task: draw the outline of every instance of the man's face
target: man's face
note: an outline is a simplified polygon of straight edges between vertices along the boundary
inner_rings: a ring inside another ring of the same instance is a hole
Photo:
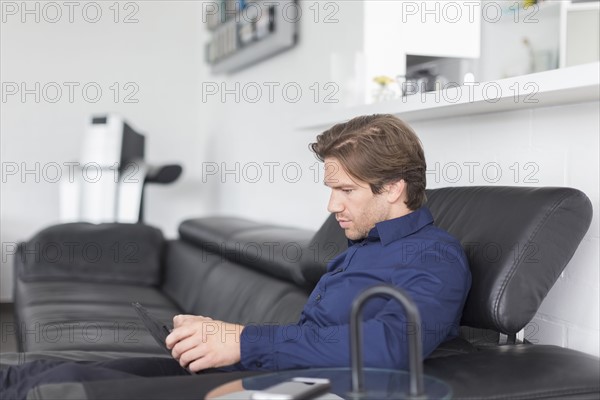
[[[388,219],[390,206],[386,199],[385,192],[374,196],[368,183],[350,177],[336,158],[325,158],[325,185],[331,188],[331,194],[327,209],[330,213],[335,213],[336,218],[345,232],[346,237],[353,240],[357,240],[366,237],[369,231],[379,222]]]

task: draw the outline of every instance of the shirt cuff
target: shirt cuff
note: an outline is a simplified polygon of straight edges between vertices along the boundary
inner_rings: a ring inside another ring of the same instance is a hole
[[[241,358],[240,363],[246,370],[277,370],[278,366],[275,348],[275,338],[277,337],[279,326],[275,325],[246,325],[242,331],[240,337],[240,342]]]

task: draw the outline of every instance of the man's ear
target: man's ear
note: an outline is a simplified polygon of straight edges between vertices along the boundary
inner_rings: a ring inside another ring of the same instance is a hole
[[[387,192],[387,199],[389,203],[395,203],[402,199],[403,200],[406,196],[406,189],[407,185],[405,181],[402,179],[385,185]]]

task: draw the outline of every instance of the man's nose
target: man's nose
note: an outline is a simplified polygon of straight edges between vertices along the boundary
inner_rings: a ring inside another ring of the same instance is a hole
[[[332,191],[328,204],[327,209],[330,213],[339,213],[343,211],[343,207],[342,203],[338,200],[338,196],[336,196],[335,192]]]

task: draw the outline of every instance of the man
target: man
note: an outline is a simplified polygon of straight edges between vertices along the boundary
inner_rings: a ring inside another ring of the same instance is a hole
[[[349,249],[333,260],[311,294],[298,322],[292,326],[254,326],[246,328],[200,316],[181,315],[174,318],[174,329],[165,342],[181,365],[195,372],[210,368],[233,366],[242,369],[288,369],[292,368],[349,366],[349,319],[352,300],[369,286],[385,283],[404,289],[418,305],[423,326],[408,328],[402,306],[394,300],[374,298],[364,309],[364,334],[368,349],[363,357],[366,366],[385,368],[406,368],[408,362],[406,340],[408,330],[419,329],[423,339],[425,357],[443,341],[457,335],[461,312],[470,287],[471,277],[465,256],[458,241],[434,225],[432,216],[425,207],[426,163],[421,143],[410,127],[394,116],[388,115],[362,116],[333,127],[320,135],[310,147],[325,166],[325,185],[332,189],[327,211],[335,214],[349,241]]]
[[[426,357],[443,341],[457,335],[461,312],[472,281],[465,256],[458,241],[434,225],[430,212],[424,207],[426,163],[421,143],[410,127],[392,115],[375,115],[356,118],[346,123],[336,125],[320,135],[310,146],[325,167],[325,185],[331,189],[328,210],[334,214],[349,241],[349,248],[332,260],[311,294],[297,323],[289,325],[241,326],[200,316],[180,315],[173,317],[174,329],[165,341],[177,363],[169,359],[127,359],[98,363],[32,363],[0,374],[0,384],[22,398],[30,387],[48,382],[101,379],[117,378],[179,374],[186,373],[182,367],[194,372],[215,368],[226,370],[271,370],[316,367],[349,367],[349,323],[351,302],[369,286],[385,283],[404,289],[418,305],[422,321],[419,327],[408,326],[402,306],[394,300],[374,297],[363,310],[364,334],[367,350],[363,356],[365,366],[384,368],[407,368],[407,333],[417,329],[423,338],[423,352]]]

